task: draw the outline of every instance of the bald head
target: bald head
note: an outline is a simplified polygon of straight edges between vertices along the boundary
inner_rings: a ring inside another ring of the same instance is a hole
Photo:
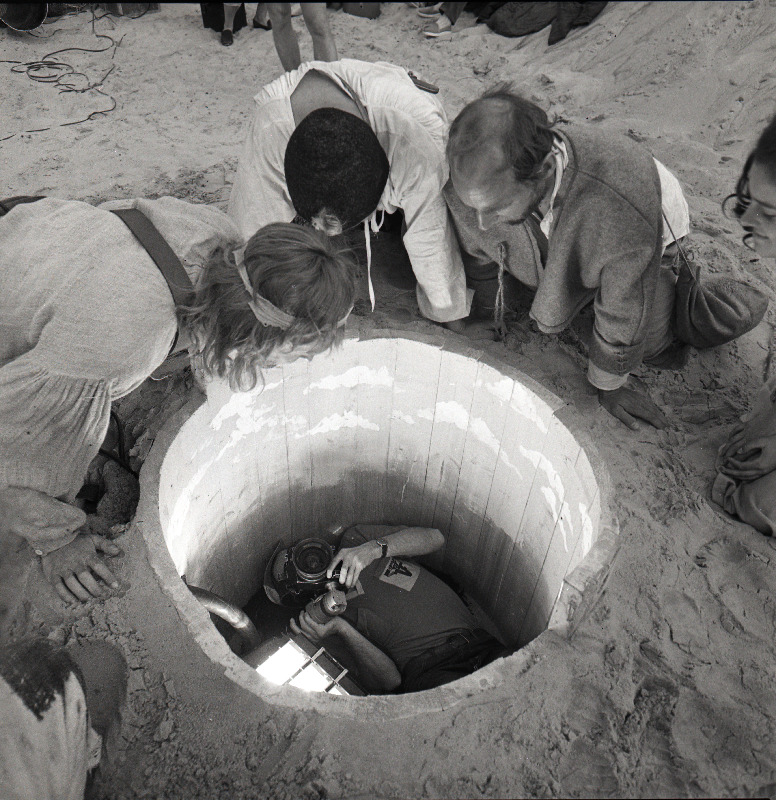
[[[553,142],[553,133],[546,115],[538,106],[513,93],[507,87],[494,90],[464,108],[451,125],[447,149],[452,184],[460,200],[474,210],[479,228],[486,230],[500,223],[519,224],[533,211],[537,209],[544,196],[550,191],[554,173],[554,164],[550,155]]]
[[[503,85],[489,91],[481,98],[467,105],[458,115],[451,126],[447,148],[447,153],[454,185],[481,181],[510,167],[517,182],[534,181],[540,175],[543,163],[552,146],[553,132],[546,114],[542,109],[512,91],[509,86]]]

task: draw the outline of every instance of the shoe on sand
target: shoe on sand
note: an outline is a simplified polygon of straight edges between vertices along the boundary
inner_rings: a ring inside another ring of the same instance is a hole
[[[252,24],[254,29],[262,29],[268,31],[272,30],[272,25],[271,21],[267,18],[265,22],[260,21],[254,17]]]
[[[440,15],[439,19],[433,22],[429,22],[423,29],[423,33],[426,38],[436,39],[439,38],[449,38],[452,34],[452,25],[449,19],[445,15]]]
[[[231,46],[234,40],[232,30],[224,29],[221,33],[220,41],[223,46]]]
[[[441,7],[442,3],[437,3],[422,8],[418,8],[417,13],[421,18],[430,20],[435,19],[441,14]]]

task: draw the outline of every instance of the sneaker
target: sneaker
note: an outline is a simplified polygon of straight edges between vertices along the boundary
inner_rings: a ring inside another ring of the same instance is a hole
[[[449,19],[445,15],[440,15],[439,19],[428,23],[423,29],[423,33],[426,38],[436,39],[441,38],[449,38],[452,34],[452,25]]]
[[[435,3],[435,4],[426,6],[418,9],[417,11],[417,15],[424,19],[436,19],[441,13],[441,7],[442,3]]]
[[[232,31],[227,29],[223,29],[221,33],[220,39],[222,46],[231,46],[234,40]]]

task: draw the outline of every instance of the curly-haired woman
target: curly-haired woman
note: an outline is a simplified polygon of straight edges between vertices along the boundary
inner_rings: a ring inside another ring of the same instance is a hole
[[[108,430],[111,403],[137,388],[165,359],[171,349],[187,347],[208,373],[226,379],[236,391],[256,385],[262,367],[321,352],[335,344],[355,299],[355,280],[351,257],[318,231],[289,224],[271,224],[256,232],[245,245],[233,223],[219,210],[174,199],[116,201],[95,207],[83,202],[48,198],[0,207],[0,249],[0,539],[21,535],[41,559],[43,570],[61,598],[67,601],[103,596],[118,583],[98,553],[117,555],[120,549],[96,532],[93,520],[72,503]],[[131,207],[143,213],[176,255],[194,288],[177,307],[168,284],[147,250],[113,210]]]
[[[768,381],[759,395],[751,412],[732,430],[726,443],[720,450],[717,463],[719,472],[713,486],[712,498],[730,512],[765,534],[776,535],[776,375]],[[740,222],[745,231],[744,243],[764,258],[776,259],[776,116],[760,135],[754,149],[748,157],[734,194],[726,200],[726,207]]]

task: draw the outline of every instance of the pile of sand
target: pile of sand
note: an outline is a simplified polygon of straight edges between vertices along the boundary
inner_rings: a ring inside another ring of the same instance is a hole
[[[376,718],[347,723],[275,709],[236,689],[201,656],[193,655],[181,630],[166,625],[168,605],[145,561],[144,547],[129,531],[120,570],[128,586],[123,596],[64,615],[33,568],[10,633],[41,632],[61,641],[90,637],[115,641],[129,659],[129,709],[122,732],[121,765],[103,776],[100,791],[113,798],[658,796],[759,795],[776,793],[775,725],[776,549],[771,541],[720,514],[707,500],[716,449],[764,376],[775,311],[738,343],[694,356],[682,374],[642,370],[645,386],[676,423],[670,431],[629,431],[601,410],[583,375],[584,357],[575,334],[541,337],[519,319],[505,343],[481,346],[540,380],[584,414],[616,484],[622,545],[603,597],[569,643],[547,634],[531,645],[532,666],[520,676],[505,668],[505,683],[446,712],[400,721]],[[450,40],[423,40],[419,19],[407,4],[386,4],[375,22],[339,13],[330,15],[341,56],[398,63],[437,84],[451,119],[464,103],[495,82],[508,79],[563,119],[588,122],[639,140],[680,177],[690,202],[695,254],[706,270],[744,276],[776,295],[775,270],[741,246],[739,231],[720,214],[719,201],[732,190],[743,158],[776,104],[776,71],[773,66],[776,2],[611,3],[596,21],[548,49],[546,31],[520,39],[502,39],[465,16]],[[93,36],[88,12],[44,26],[45,39],[0,32],[5,58],[28,62],[64,47],[110,48],[102,53],[65,52],[59,56],[96,83],[110,69],[101,91],[57,93],[56,88],[1,69],[2,92],[0,184],[3,194],[42,193],[87,200],[167,194],[225,206],[253,93],[281,71],[269,33],[244,29],[227,50],[201,25],[196,5],[169,5],[136,21],[106,18],[94,25],[120,45]],[[175,376],[127,399],[123,407],[137,438],[148,437],[192,390],[185,377]],[[427,329],[414,308],[412,293],[382,288],[370,325]],[[62,126],[111,106],[116,109],[82,123]],[[301,33],[303,54],[310,53],[309,40]]]

